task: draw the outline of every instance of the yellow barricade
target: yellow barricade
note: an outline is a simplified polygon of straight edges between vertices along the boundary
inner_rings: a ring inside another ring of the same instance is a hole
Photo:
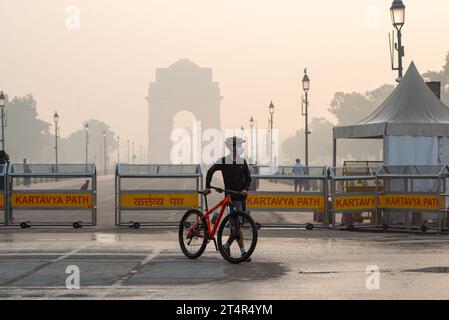
[[[0,193],[0,210],[4,210],[5,208],[5,195],[2,193]]]

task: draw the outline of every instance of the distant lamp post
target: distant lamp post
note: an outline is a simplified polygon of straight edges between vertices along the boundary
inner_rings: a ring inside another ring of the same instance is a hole
[[[391,15],[392,23],[397,32],[397,43],[394,42],[395,41],[394,36],[394,31],[393,34],[393,42],[390,46],[392,70],[398,71],[399,75],[398,79],[395,81],[400,82],[403,76],[403,62],[402,60],[405,55],[404,46],[402,46],[402,29],[405,23],[405,6],[402,0],[394,0],[390,9]],[[398,51],[398,67],[394,67],[394,57],[393,50]]]
[[[89,135],[89,125],[86,121],[84,125],[85,137],[85,161],[87,167],[88,161],[88,153]]]
[[[56,173],[58,170],[58,137],[59,129],[58,125],[59,121],[59,116],[57,112],[58,111],[55,111],[54,116],[55,134],[55,155]]]
[[[270,119],[269,124],[270,122],[270,161],[271,165],[275,164],[273,162],[273,124],[274,106],[272,100],[270,103],[269,109]]]
[[[117,160],[117,164],[121,163],[120,162],[120,136],[118,136],[117,139],[118,147]]]
[[[251,154],[250,159],[251,164],[254,160],[254,155],[253,148],[254,150],[253,143],[254,145],[253,134],[254,120],[252,116],[250,119],[250,129],[251,127],[250,136],[250,144],[251,148],[250,153]]]
[[[130,164],[130,141],[128,138],[127,143],[127,161],[128,159],[127,163]]]
[[[135,152],[135,148],[134,150],[135,143],[133,140],[132,145],[132,162],[134,165],[135,161],[135,157],[136,159]]]
[[[2,150],[5,150],[5,134],[4,130],[6,126],[5,119],[5,115],[4,110],[6,98],[2,90],[0,93],[0,104],[1,112],[2,130]]]
[[[302,82],[302,86],[305,94],[305,98],[302,101],[302,114],[305,118],[305,164],[306,168],[309,164],[308,158],[308,137],[310,133],[309,129],[308,128],[308,109],[309,105],[308,94],[310,87],[310,79],[307,74],[307,69],[305,69],[303,78]]]
[[[104,153],[103,157],[104,163],[104,175],[107,175],[107,166],[106,161],[107,163],[107,154],[106,137],[106,130],[104,130],[103,133],[103,139]]]
[[[143,145],[140,145],[140,160],[142,164],[143,162]]]

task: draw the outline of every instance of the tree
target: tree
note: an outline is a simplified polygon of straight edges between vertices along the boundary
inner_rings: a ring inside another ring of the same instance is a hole
[[[30,162],[48,162],[51,158],[51,151],[52,147],[50,143],[51,137],[49,130],[50,124],[42,120],[38,119],[37,104],[32,95],[29,94],[24,97],[14,97],[10,102],[6,104],[5,111],[6,109],[7,126],[5,129],[5,148],[10,157],[11,161],[16,162],[20,162],[25,158]]]
[[[106,153],[107,159],[106,157],[107,166],[110,167],[116,162],[116,159],[112,158],[111,153],[117,150],[118,144],[114,133],[107,124],[98,120],[92,119],[87,122],[89,126],[88,151],[88,161],[91,163],[96,163],[98,168],[102,170],[104,163],[104,143],[103,132],[106,131],[106,144],[107,148]],[[85,163],[86,134],[83,127],[66,138],[61,140],[61,161],[68,163]]]
[[[388,96],[394,90],[394,86],[390,85],[384,85],[374,90],[368,91],[363,94],[355,92],[349,93],[337,92],[332,100],[328,111],[336,116],[339,125],[352,124],[358,123],[373,112],[378,107],[383,103]]]
[[[429,71],[423,74],[423,77],[428,79],[431,81],[440,81],[441,83],[442,88],[441,93],[441,99],[448,107],[449,105],[449,52],[446,57],[446,64],[443,66],[441,71],[437,72],[433,71]]]

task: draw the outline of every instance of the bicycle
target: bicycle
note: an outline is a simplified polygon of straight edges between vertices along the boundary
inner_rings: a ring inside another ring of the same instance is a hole
[[[184,215],[181,221],[179,229],[179,240],[181,249],[185,256],[192,259],[199,258],[204,252],[209,242],[213,240],[216,250],[219,251],[223,258],[232,263],[239,263],[248,259],[254,251],[257,243],[258,230],[254,219],[246,212],[235,211],[231,202],[231,194],[240,194],[240,192],[213,187],[210,188],[220,193],[226,192],[225,198],[209,210],[207,200],[207,194],[200,191],[198,193],[204,196],[206,211],[204,213],[197,209],[190,209]],[[246,252],[242,255],[238,241],[246,243],[250,240],[250,245]],[[223,245],[226,241],[233,239],[229,249],[226,251]],[[227,207],[230,207],[230,213],[221,221]],[[220,207],[218,215],[213,219],[209,217]],[[218,241],[215,238],[216,232]]]

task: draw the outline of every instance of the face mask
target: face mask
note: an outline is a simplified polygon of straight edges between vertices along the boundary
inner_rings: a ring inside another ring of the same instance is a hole
[[[241,156],[242,155],[244,154],[244,148],[242,147],[238,147],[236,151],[237,151],[237,155]]]

